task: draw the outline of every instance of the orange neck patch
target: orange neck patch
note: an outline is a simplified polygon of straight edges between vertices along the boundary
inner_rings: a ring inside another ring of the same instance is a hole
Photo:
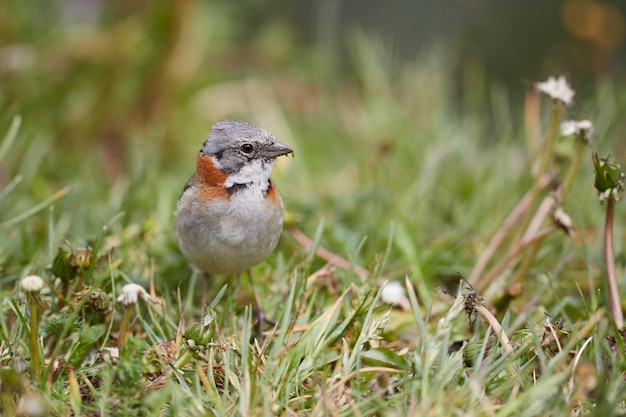
[[[273,202],[277,202],[279,197],[278,196],[278,191],[273,181],[269,180],[269,187],[266,192],[266,199],[271,201]]]
[[[222,171],[216,168],[210,156],[206,156],[201,154],[197,158],[196,169],[196,173],[198,181],[205,186],[222,187],[227,177]]]

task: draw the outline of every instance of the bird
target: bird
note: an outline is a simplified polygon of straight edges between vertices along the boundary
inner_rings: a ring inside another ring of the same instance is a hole
[[[277,157],[294,153],[292,148],[279,142],[271,133],[251,123],[235,120],[220,120],[213,125],[196,158],[196,170],[184,187],[178,200],[175,216],[175,229],[180,250],[189,262],[203,272],[206,283],[212,275],[236,275],[245,272],[248,276],[254,297],[257,324],[261,330],[266,320],[250,269],[268,258],[276,247],[282,232],[284,209],[283,203],[277,188],[270,176]]]

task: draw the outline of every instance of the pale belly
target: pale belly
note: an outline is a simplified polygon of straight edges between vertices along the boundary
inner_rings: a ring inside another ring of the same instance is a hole
[[[217,202],[209,206],[201,207],[193,202],[191,198],[181,198],[176,216],[176,230],[181,250],[188,260],[204,272],[218,274],[233,274],[242,272],[263,261],[273,252],[279,240],[282,228],[283,214],[282,202],[278,205],[269,204],[263,199],[258,199],[243,193],[237,193],[228,201]]]

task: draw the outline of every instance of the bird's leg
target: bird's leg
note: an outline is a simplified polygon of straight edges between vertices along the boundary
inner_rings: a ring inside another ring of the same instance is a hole
[[[202,272],[202,286],[201,307],[201,311],[200,316],[201,318],[205,316],[206,311],[206,307],[207,295],[209,286],[210,274],[206,272]]]
[[[255,301],[255,314],[257,322],[256,324],[258,328],[259,334],[259,339],[262,339],[263,333],[263,327],[265,323],[275,325],[276,323],[268,319],[265,314],[261,304],[260,298],[256,289],[253,277],[249,268],[246,272],[248,276],[251,288]]]

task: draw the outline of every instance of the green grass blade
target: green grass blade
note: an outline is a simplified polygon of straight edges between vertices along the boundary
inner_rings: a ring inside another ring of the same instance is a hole
[[[13,118],[11,125],[0,146],[0,161],[2,161],[12,145],[15,141],[21,125],[21,116],[18,115]]]
[[[69,187],[65,187],[57,192],[47,199],[13,218],[2,223],[0,223],[0,233],[12,228],[18,224],[24,221],[38,213],[48,207],[56,201],[61,198],[69,192]]]

